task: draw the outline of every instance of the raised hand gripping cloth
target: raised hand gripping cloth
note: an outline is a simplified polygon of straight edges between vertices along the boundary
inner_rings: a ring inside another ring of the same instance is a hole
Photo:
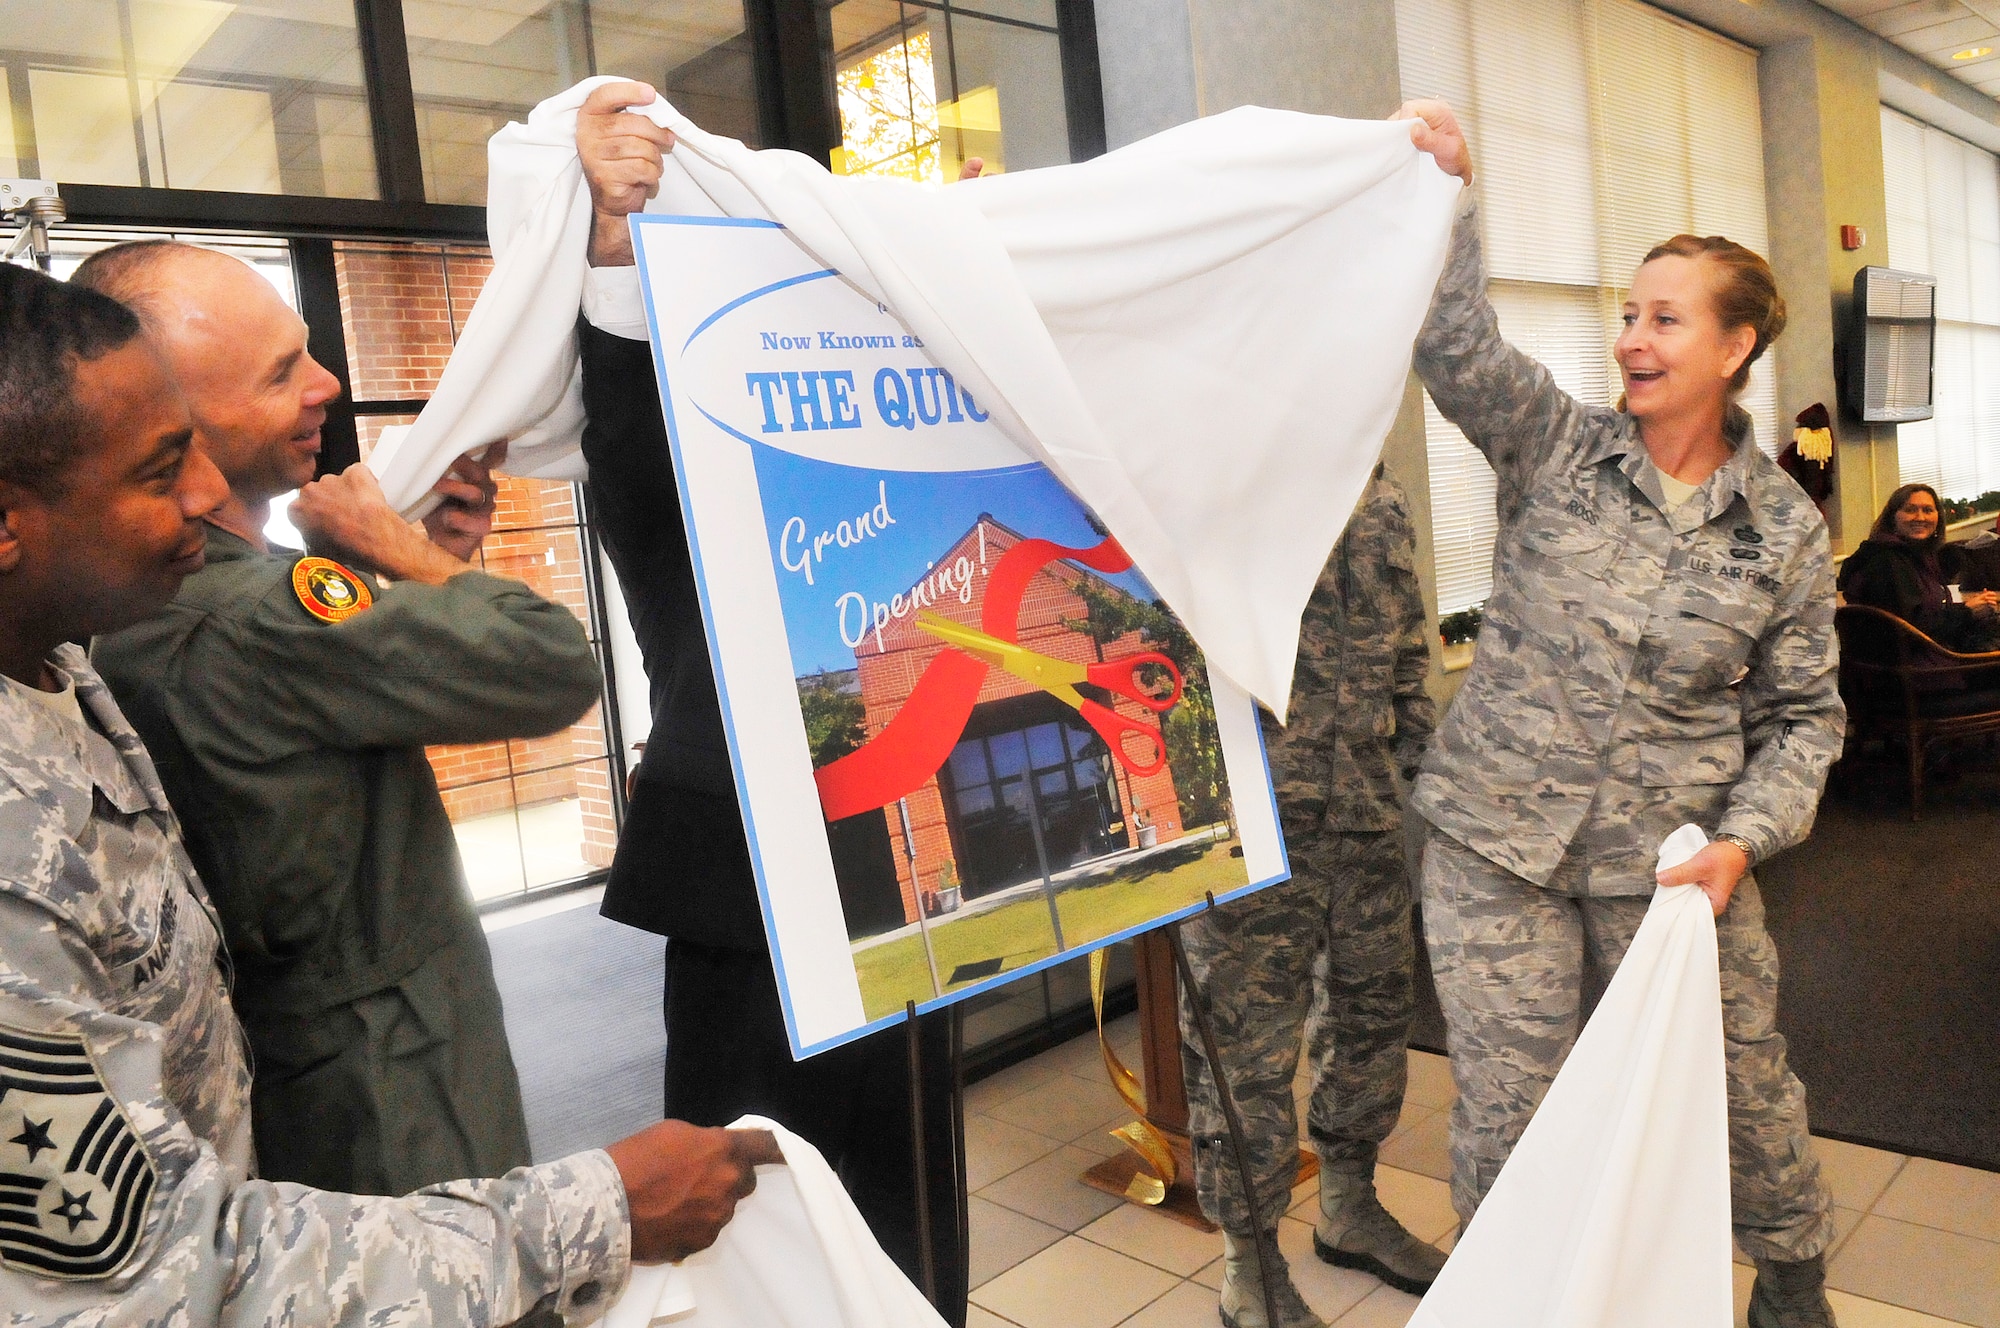
[[[1413,342],[1441,269],[1459,184],[1411,145],[1406,126],[1244,107],[1188,123],[1085,163],[1005,174],[940,188],[875,177],[836,177],[802,154],[754,150],[699,129],[662,100],[638,109],[677,134],[653,212],[776,219],[817,258],[894,311],[1006,432],[1095,511],[1219,668],[1281,716],[1288,700],[1299,618],[1325,560],[1361,493],[1402,400]],[[599,77],[548,100],[490,142],[489,225],[496,263],[429,405],[405,434],[386,434],[371,460],[392,503],[414,513],[452,459],[506,436],[512,472],[574,479],[582,418],[573,327],[580,303],[591,210],[574,147],[575,114]]]
[[[714,1245],[674,1265],[635,1265],[626,1290],[607,1312],[603,1328],[916,1328],[945,1328],[944,1321],[877,1243],[830,1167],[812,1144],[768,1120],[745,1115],[729,1127],[771,1130],[785,1156],[787,1165],[758,1167],[758,1188],[742,1202]]]
[[[1529,1126],[1410,1324],[1416,1328],[1728,1328],[1733,1316],[1727,1114],[1717,949],[1712,909],[1699,886],[1659,889],[1627,954]],[[1708,842],[1698,827],[1684,826],[1662,843],[1660,869],[1684,862]]]

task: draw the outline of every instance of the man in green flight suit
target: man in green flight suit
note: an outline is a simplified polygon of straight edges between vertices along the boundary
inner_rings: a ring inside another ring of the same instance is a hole
[[[260,275],[230,256],[175,243],[149,242],[108,249],[85,263],[73,278],[132,307],[188,398],[198,444],[230,483],[229,499],[209,517],[208,560],[159,616],[97,641],[93,660],[153,753],[197,867],[215,899],[236,970],[234,1002],[254,1054],[253,1133],[262,1175],[342,1192],[395,1195],[463,1175],[497,1175],[530,1161],[524,1116],[484,936],[464,883],[455,840],[423,747],[547,734],[572,722],[597,699],[601,677],[584,633],[569,610],[467,563],[491,526],[494,490],[487,467],[467,462],[438,485],[445,502],[420,531],[391,510],[365,466],[312,482],[321,422],[340,385],[306,353],[306,327]],[[303,485],[289,515],[319,558],[270,546],[263,535],[272,498]],[[363,572],[393,582],[375,589]]]

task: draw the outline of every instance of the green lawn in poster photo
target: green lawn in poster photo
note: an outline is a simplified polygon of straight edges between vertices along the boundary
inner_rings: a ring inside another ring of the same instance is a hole
[[[1058,884],[1057,904],[1068,949],[1074,950],[1200,900],[1209,892],[1219,894],[1246,885],[1248,878],[1237,838],[1216,839],[1209,829],[1201,829],[1136,861],[1113,863]],[[1000,960],[1000,976],[1057,953],[1045,893],[1037,889],[982,912],[972,900],[966,910],[930,920],[929,935],[939,976],[948,992],[997,976],[992,970],[953,984],[949,979],[960,966]],[[867,1017],[871,1021],[903,1010],[909,1000],[926,1001],[935,998],[921,932],[914,924],[890,939],[863,940],[854,947],[853,958]]]

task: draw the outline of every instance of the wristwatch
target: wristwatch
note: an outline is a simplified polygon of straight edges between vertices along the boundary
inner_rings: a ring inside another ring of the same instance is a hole
[[[1750,842],[1744,838],[1734,834],[1722,833],[1715,836],[1715,841],[1729,843],[1739,848],[1746,857],[1746,866],[1754,866],[1756,858],[1754,849]]]

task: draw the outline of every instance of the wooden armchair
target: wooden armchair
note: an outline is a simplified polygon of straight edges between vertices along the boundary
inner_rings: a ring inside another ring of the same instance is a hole
[[[1840,645],[1839,688],[1849,710],[1849,750],[1876,737],[1907,751],[1912,820],[1920,819],[1926,749],[1937,741],[2000,733],[2000,651],[1975,654],[1951,652],[1902,618],[1881,609],[1856,604],[1838,607],[1835,622]]]

